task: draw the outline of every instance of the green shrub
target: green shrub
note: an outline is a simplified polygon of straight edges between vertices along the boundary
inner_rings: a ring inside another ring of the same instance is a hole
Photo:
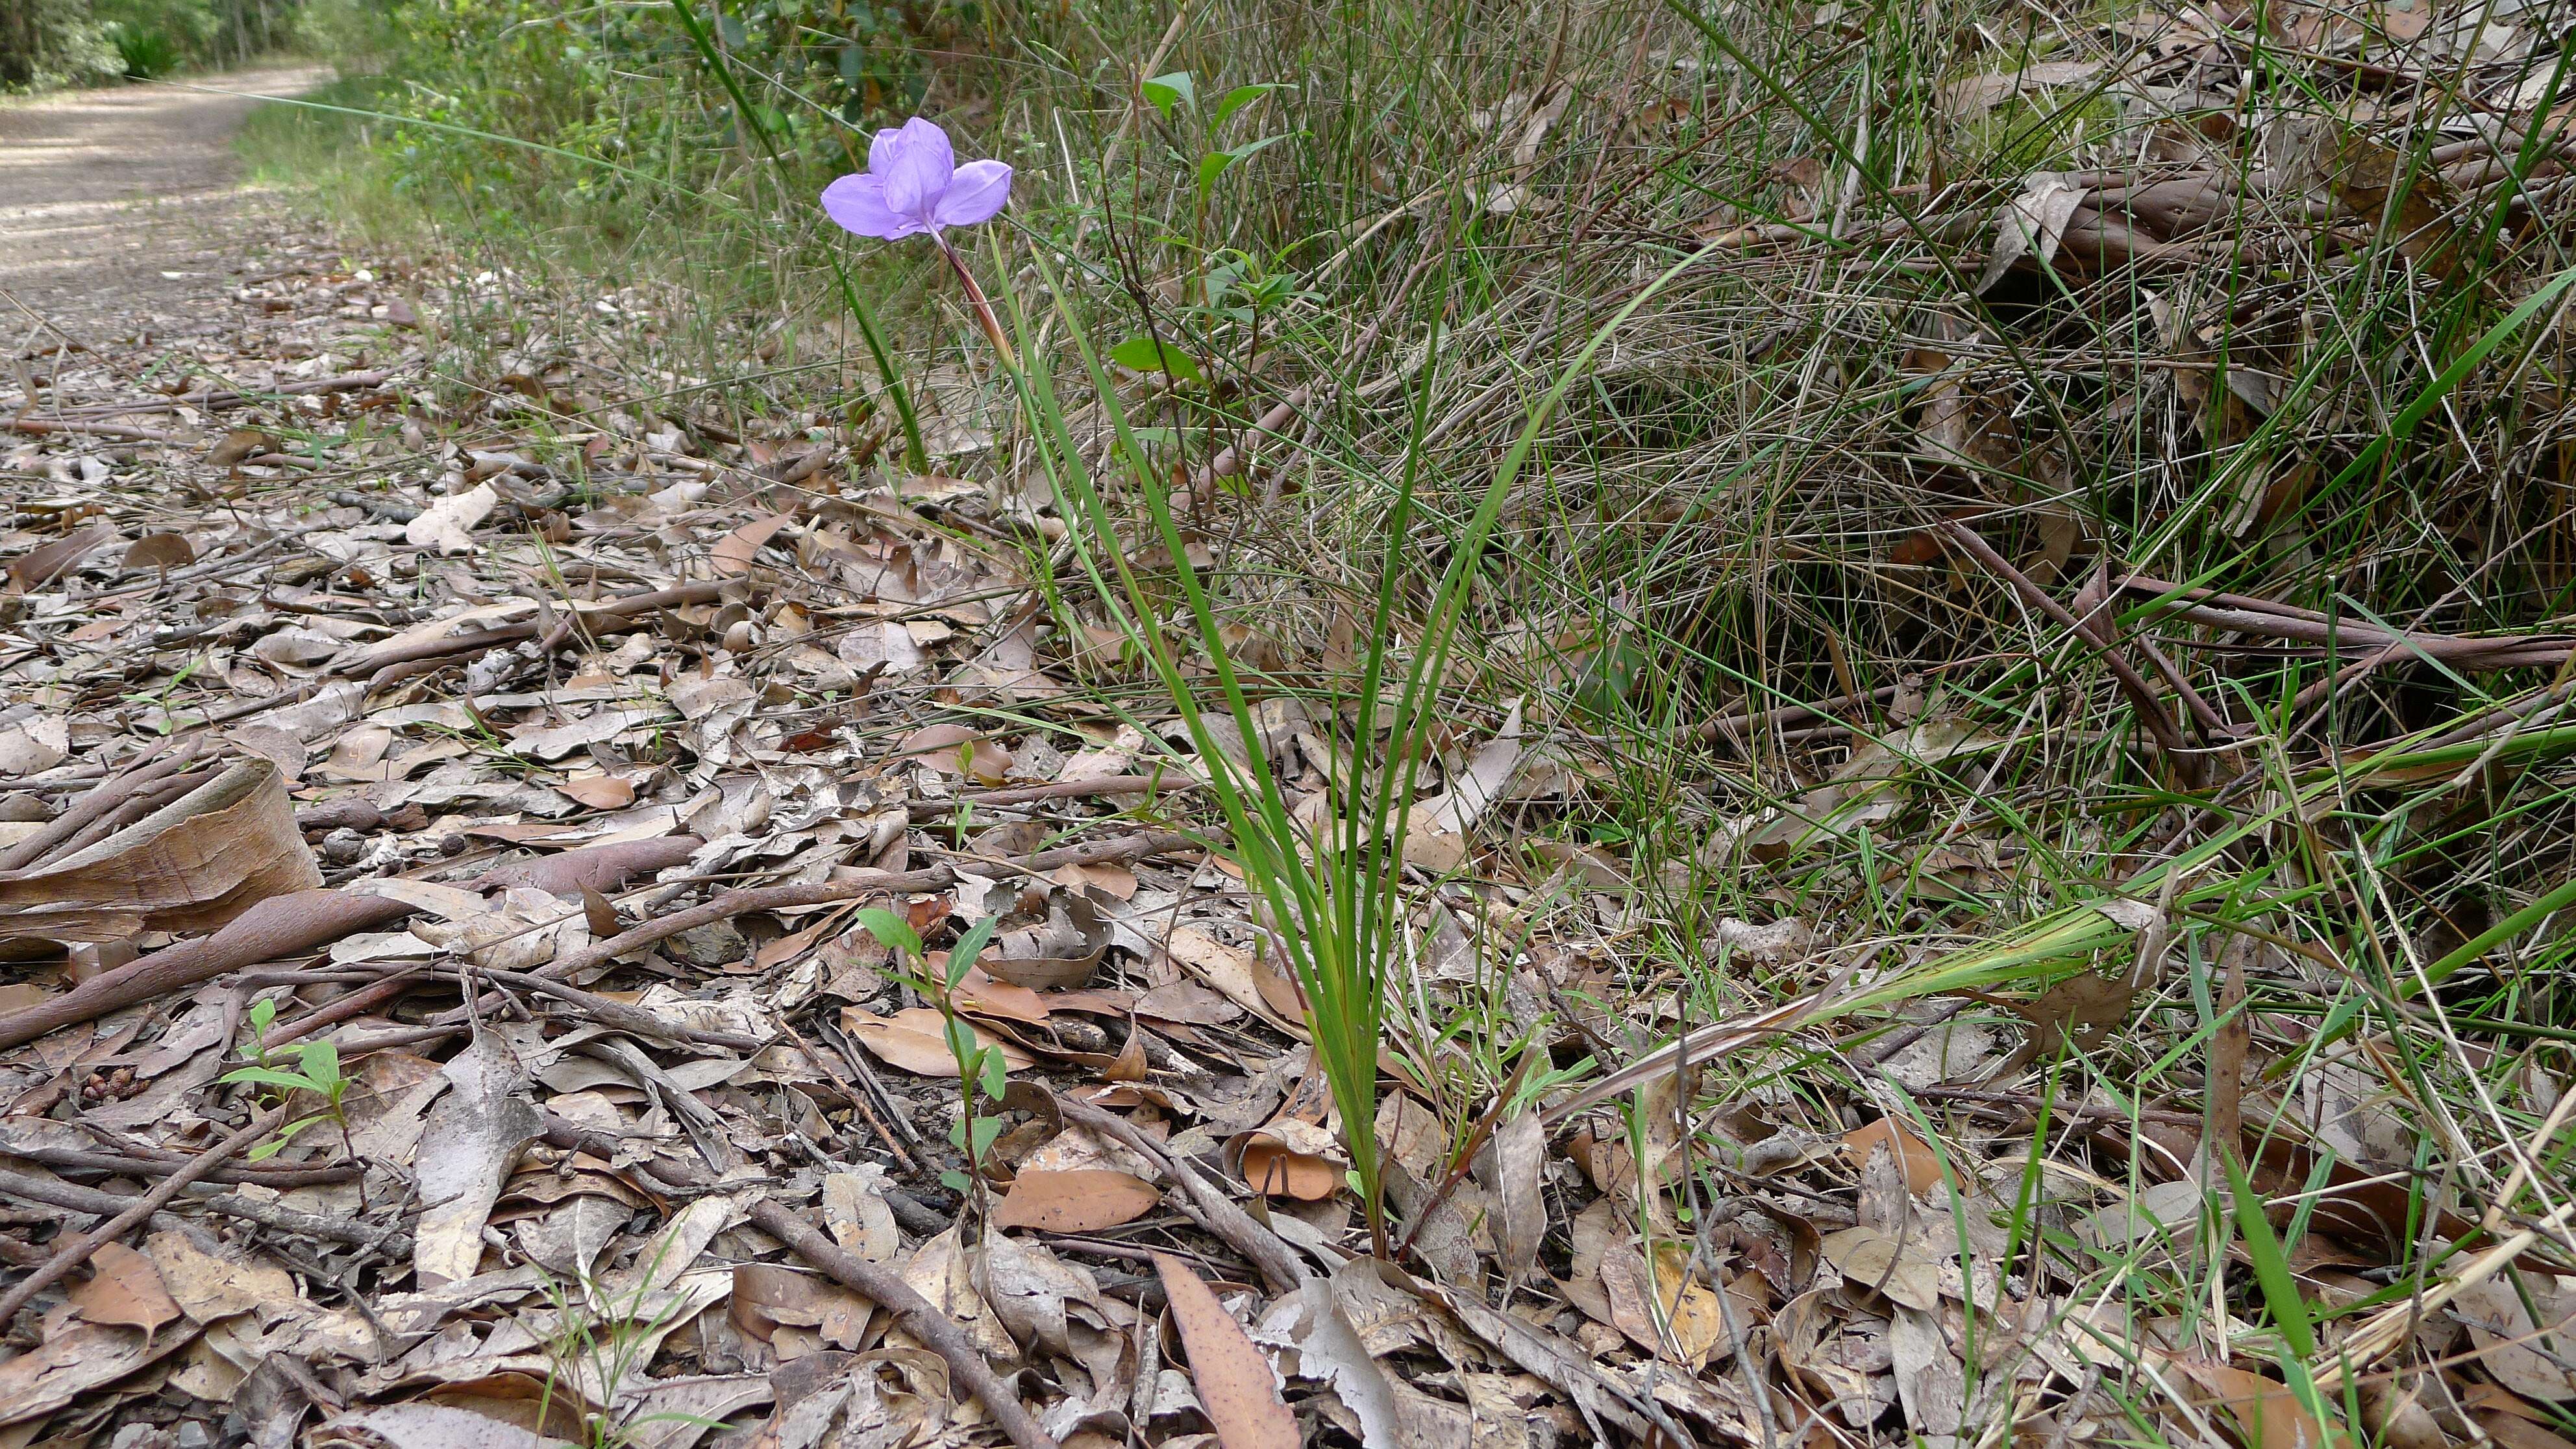
[[[148,80],[161,77],[178,68],[182,58],[180,43],[164,31],[119,21],[109,23],[105,30],[121,64],[121,73],[129,80]]]

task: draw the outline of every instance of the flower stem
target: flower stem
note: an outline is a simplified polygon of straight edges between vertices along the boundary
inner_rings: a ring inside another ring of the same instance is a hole
[[[991,304],[959,253],[941,236],[934,233],[936,241],[964,288],[971,308],[1005,368],[1014,373],[1018,371],[1016,354]]]

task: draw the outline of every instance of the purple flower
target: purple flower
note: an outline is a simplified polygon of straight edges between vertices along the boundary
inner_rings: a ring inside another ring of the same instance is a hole
[[[1012,172],[1010,166],[995,160],[975,160],[958,167],[949,138],[940,126],[915,116],[899,129],[880,131],[871,143],[867,172],[843,176],[822,191],[821,203],[832,220],[853,234],[888,240],[982,222],[997,213],[1007,201]]]

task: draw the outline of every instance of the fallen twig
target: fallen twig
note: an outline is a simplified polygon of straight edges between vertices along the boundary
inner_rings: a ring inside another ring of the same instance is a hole
[[[748,1211],[753,1223],[837,1281],[887,1309],[907,1332],[942,1357],[958,1385],[983,1402],[995,1422],[1020,1449],[1055,1449],[1055,1441],[1041,1429],[999,1379],[961,1329],[892,1270],[850,1254],[777,1203],[763,1198]],[[544,1140],[551,1146],[614,1161],[623,1151],[619,1140],[548,1114]],[[659,1157],[639,1174],[672,1190],[706,1186],[691,1169]]]
[[[1275,1292],[1293,1292],[1311,1275],[1286,1242],[1249,1215],[1190,1164],[1167,1153],[1125,1119],[1078,1099],[1057,1095],[1053,1099],[1058,1110],[1068,1121],[1113,1138],[1152,1163],[1158,1171],[1183,1189],[1193,1205],[1192,1216],[1255,1267]]]
[[[904,872],[873,872],[838,881],[741,889],[725,892],[695,908],[669,913],[541,967],[537,974],[558,978],[580,973],[680,933],[749,912],[808,907],[884,894],[937,890],[955,883],[955,869],[945,865]],[[1146,832],[1111,840],[1041,851],[1010,863],[1040,873],[1069,864],[1091,864],[1147,858],[1166,851],[1198,847],[1199,839],[1173,832]]]
[[[192,1205],[295,1236],[316,1237],[363,1247],[382,1246],[399,1257],[402,1251],[397,1241],[405,1236],[397,1227],[374,1228],[352,1220],[305,1212],[231,1192],[186,1200]],[[0,1168],[0,1195],[108,1218],[124,1211],[138,1201],[139,1197]]]
[[[419,908],[405,901],[345,889],[301,891],[259,902],[212,934],[175,945],[100,975],[62,994],[0,1018],[0,1048],[20,1045],[53,1030],[204,982],[227,972],[314,949],[353,933],[374,929],[410,915]],[[696,837],[679,836],[615,847],[617,864],[628,870],[657,869],[687,858]],[[365,988],[322,1009],[328,1012],[381,989]],[[576,850],[537,864],[542,867],[588,854]],[[573,861],[556,869],[575,873],[590,862]],[[397,983],[381,1000],[400,994],[409,983]],[[272,1040],[293,1039],[282,1030]],[[637,847],[659,847],[639,855]]]
[[[1128,775],[972,792],[940,799],[910,801],[906,809],[913,819],[937,818],[965,805],[988,808],[1014,806],[1050,800],[1088,798],[1106,795],[1161,793],[1180,793],[1198,788],[1199,781],[1185,775]]]
[[[6,1148],[6,1155],[60,1170],[91,1171],[136,1178],[168,1176],[194,1160],[192,1155],[127,1144],[125,1150],[89,1149],[28,1143]],[[316,1165],[292,1163],[256,1162],[221,1167],[214,1181],[257,1186],[276,1190],[349,1181],[357,1177],[357,1169],[349,1165]]]
[[[10,431],[39,436],[55,434],[90,435],[125,441],[145,442],[165,446],[181,446],[182,440],[169,434],[122,424],[76,420],[53,420],[30,418],[12,418],[0,425]]]
[[[169,1204],[190,1185],[283,1124],[288,1116],[287,1104],[280,1104],[197,1156],[117,1216],[62,1248],[0,1297],[0,1324],[6,1324],[38,1293],[84,1263],[103,1245],[116,1240]]]
[[[2097,653],[2122,688],[2139,719],[2165,753],[2179,761],[2188,760],[2180,729],[2147,683],[2119,652],[2094,634],[2085,624],[2007,561],[1971,528],[1947,519],[1941,525],[1946,534],[1990,570],[2007,581],[2026,603],[2069,630]]]
[[[132,403],[97,404],[65,410],[60,416],[71,418],[89,418],[175,411],[183,407],[214,408],[264,400],[271,397],[321,394],[382,386],[392,375],[384,371],[364,371],[283,384],[253,392],[228,389],[209,390]]]

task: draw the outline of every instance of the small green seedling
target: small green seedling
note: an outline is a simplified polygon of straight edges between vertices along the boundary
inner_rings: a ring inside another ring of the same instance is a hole
[[[233,1070],[219,1079],[222,1084],[256,1086],[275,1089],[281,1100],[298,1091],[309,1092],[324,1100],[322,1109],[286,1123],[273,1138],[255,1147],[248,1154],[252,1160],[263,1160],[283,1150],[299,1132],[321,1121],[337,1123],[351,1162],[357,1161],[343,1105],[349,1080],[343,1075],[335,1044],[325,1039],[306,1042],[295,1052],[293,1068],[279,1066],[280,1055],[272,1052],[265,1037],[277,1014],[274,1000],[261,999],[247,1013],[254,1037],[250,1052],[255,1064]]]
[[[962,1107],[950,1140],[967,1159],[968,1172],[943,1172],[940,1180],[953,1191],[983,1196],[984,1182],[981,1161],[1004,1125],[999,1115],[981,1116],[975,1110],[978,1097],[998,1105],[1007,1089],[1007,1063],[1000,1048],[980,1045],[972,1027],[956,1013],[954,993],[999,925],[997,916],[987,916],[970,926],[950,948],[944,980],[933,981],[927,970],[926,951],[918,934],[905,919],[884,908],[866,908],[854,917],[880,944],[903,955],[905,973],[918,990],[932,998],[942,1017],[944,1036],[957,1065]]]

